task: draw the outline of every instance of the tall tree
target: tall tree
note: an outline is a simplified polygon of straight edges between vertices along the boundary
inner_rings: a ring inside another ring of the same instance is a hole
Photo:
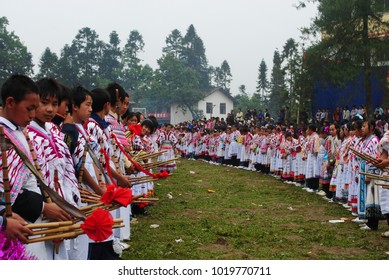
[[[120,47],[120,40],[119,36],[116,31],[112,31],[109,36],[109,44],[104,44],[103,48],[102,57],[99,67],[99,80],[105,84],[109,81],[118,81],[121,76],[121,57],[122,55]]]
[[[77,34],[73,40],[71,45],[65,45],[58,63],[60,80],[70,85],[79,84],[90,89],[98,85],[99,67],[101,63],[104,43],[99,38],[97,32],[87,27],[86,27],[79,30]]]
[[[141,60],[139,56],[140,53],[143,52],[144,46],[143,36],[136,30],[132,30],[130,33],[126,43],[123,50],[122,62],[123,68],[123,84],[127,89],[136,90],[139,79],[140,74],[142,71],[142,65],[140,64]]]
[[[232,80],[232,76],[229,64],[225,59],[220,66],[221,67],[211,68],[213,73],[214,81],[216,87],[220,87],[226,91],[226,92],[230,92],[230,84]]]
[[[50,48],[46,48],[40,59],[39,64],[39,72],[36,77],[38,79],[45,77],[50,77],[57,78],[58,74],[58,58],[57,54],[51,51]]]
[[[210,85],[210,81],[208,65],[207,59],[205,53],[205,48],[202,40],[197,34],[195,29],[193,25],[190,25],[182,41],[183,43],[182,58],[185,62],[186,65],[195,71],[196,75],[198,75],[199,84],[200,90],[208,90]]]
[[[22,43],[17,35],[13,32],[9,32],[7,29],[9,22],[6,17],[0,17],[0,84],[2,84],[10,75],[14,74],[18,74],[33,75],[33,70],[32,55],[28,51],[26,46]]]
[[[167,46],[163,48],[163,53],[175,56],[176,58],[180,58],[182,57],[183,47],[183,39],[180,31],[176,29],[174,29],[168,36],[165,41]]]
[[[271,115],[277,115],[280,108],[286,104],[287,98],[287,92],[285,82],[284,72],[282,68],[282,59],[280,54],[278,50],[275,50],[273,58],[273,66],[271,76],[270,99],[269,108]]]
[[[160,108],[164,108],[168,107],[173,103],[177,103],[182,109],[190,111],[195,120],[197,117],[196,108],[198,101],[203,98],[203,94],[199,89],[199,82],[195,71],[189,67],[181,60],[176,58],[172,53],[164,56],[158,60],[159,68],[155,72],[155,78],[151,92],[154,95],[149,97],[159,101]]]
[[[389,36],[380,36],[381,33],[385,34],[389,27],[389,23],[383,20],[384,13],[377,8],[382,1],[370,0],[351,0],[347,1],[337,0],[309,0],[300,2],[300,7],[304,7],[307,2],[312,2],[317,3],[319,12],[317,16],[313,21],[310,27],[303,30],[303,34],[315,41],[314,45],[307,51],[308,57],[307,66],[315,69],[315,79],[326,80],[334,84],[342,85],[355,79],[362,70],[364,88],[366,99],[366,105],[370,114],[373,112],[372,93],[372,79],[371,74],[372,70],[372,66],[376,65],[381,55],[388,57],[389,53]]]
[[[282,54],[282,58],[285,63],[284,70],[288,91],[287,101],[290,109],[293,114],[296,110],[296,104],[297,98],[295,88],[295,80],[298,73],[297,73],[300,69],[301,62],[301,58],[298,52],[298,45],[293,38],[288,39],[283,48]]]
[[[257,85],[256,90],[257,88],[257,93],[261,96],[261,100],[265,100],[265,96],[269,88],[269,83],[268,79],[267,74],[268,69],[266,63],[264,59],[262,59],[259,68],[259,72],[258,76]]]
[[[74,47],[67,44],[65,44],[65,45],[61,51],[61,54],[58,63],[57,73],[59,81],[66,85],[70,87],[72,87],[77,84],[78,84],[78,64],[74,55],[75,49]]]

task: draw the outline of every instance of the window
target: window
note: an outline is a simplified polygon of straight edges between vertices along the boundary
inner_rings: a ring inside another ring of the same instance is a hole
[[[213,103],[209,102],[207,102],[206,105],[206,113],[208,114],[212,114],[213,112]]]
[[[226,103],[220,103],[220,114],[226,114]]]

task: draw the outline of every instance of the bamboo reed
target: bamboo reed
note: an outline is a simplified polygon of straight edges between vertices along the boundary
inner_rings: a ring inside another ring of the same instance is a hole
[[[38,242],[53,240],[61,240],[70,238],[74,238],[81,234],[85,234],[81,228],[81,224],[76,224],[70,221],[64,222],[57,222],[47,223],[33,224],[26,226],[33,230],[33,234],[29,236],[28,244]],[[123,223],[123,219],[119,218],[113,220],[113,224],[112,228],[119,228],[124,227]],[[30,238],[37,235],[46,235],[44,236]]]
[[[8,167],[7,154],[6,153],[8,148],[6,143],[5,136],[4,127],[0,126],[1,147],[2,161],[3,182],[4,191],[4,195],[6,211],[5,213],[7,218],[12,216],[12,210],[10,194],[11,186],[10,188],[9,177],[9,172]]]
[[[85,139],[84,151],[83,152],[81,164],[79,172],[78,181],[78,185],[81,189],[82,179],[83,181],[83,176],[85,165],[87,151],[88,139]]]
[[[359,172],[359,174],[364,175],[369,178],[378,180],[389,181],[389,175],[381,175],[369,173],[363,172]]]
[[[119,158],[117,154],[117,143],[116,143],[114,138],[111,139],[111,140],[113,148],[113,160],[115,167],[116,170],[119,175],[123,175],[122,169],[120,167],[119,162]]]
[[[29,148],[31,154],[33,158],[34,165],[39,174],[40,174],[41,178],[44,178],[40,165],[38,162],[36,153],[32,145],[28,132],[25,130],[23,130],[23,132],[27,141]],[[52,201],[50,197],[47,193],[46,191],[43,191],[44,196],[47,203],[51,203]]]
[[[363,159],[371,163],[376,166],[376,165],[380,163],[381,162],[377,159],[367,154],[362,153],[351,147],[348,148],[354,153],[354,154]],[[382,170],[386,171],[389,171],[389,168],[387,167]]]

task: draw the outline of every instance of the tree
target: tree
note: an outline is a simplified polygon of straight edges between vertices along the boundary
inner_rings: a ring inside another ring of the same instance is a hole
[[[58,80],[69,87],[72,87],[77,84],[78,78],[78,64],[76,61],[73,53],[75,52],[74,47],[71,46],[67,44],[66,43],[64,47],[61,51],[61,55],[58,61],[58,66],[57,70]]]
[[[112,31],[109,36],[109,44],[104,44],[103,48],[102,57],[99,67],[99,79],[102,86],[106,85],[109,81],[118,81],[121,76],[121,59],[122,53],[120,47],[120,41],[119,36],[116,31]]]
[[[90,89],[96,87],[98,84],[99,70],[101,63],[104,43],[99,38],[96,32],[88,27],[86,27],[79,30],[77,34],[73,40],[71,45],[66,45],[62,51],[59,61],[59,79],[69,85],[79,84]]]
[[[140,64],[141,60],[139,57],[140,52],[142,52],[144,48],[144,43],[142,35],[136,30],[130,31],[130,33],[126,43],[123,50],[122,62],[123,72],[123,85],[128,89],[135,90],[139,81],[139,76],[142,71],[142,67]]]
[[[50,48],[46,48],[40,59],[39,66],[39,72],[36,77],[36,79],[40,79],[46,77],[50,77],[57,78],[58,74],[58,58],[57,54],[51,51]]]
[[[246,109],[251,109],[252,106],[250,98],[247,93],[246,90],[246,86],[242,84],[242,85],[239,86],[239,94],[234,97],[235,99],[235,105],[237,105],[233,107],[241,108],[242,112],[246,112],[248,110]]]
[[[283,69],[285,74],[286,82],[288,85],[288,92],[287,101],[291,111],[293,112],[298,111],[296,102],[298,98],[296,93],[295,86],[296,81],[295,80],[297,75],[300,70],[301,63],[302,59],[298,52],[298,46],[294,39],[288,39],[283,48],[282,57],[283,61],[287,63],[286,64]]]
[[[193,119],[197,119],[196,108],[199,100],[200,100],[204,97],[203,93],[199,90],[199,82],[195,71],[189,67],[181,60],[176,58],[172,53],[164,56],[158,60],[159,68],[155,73],[155,78],[150,92],[154,95],[147,98],[152,98],[159,101],[159,108],[164,108],[169,107],[172,103],[176,103],[183,109],[188,110],[191,112]]]
[[[220,87],[227,92],[230,92],[230,84],[232,80],[232,77],[230,67],[227,61],[225,60],[224,60],[221,65],[220,67],[212,68],[210,68],[212,73],[213,73],[214,81],[216,87]]]
[[[207,59],[205,53],[205,48],[202,40],[197,34],[195,29],[193,25],[190,25],[188,29],[186,34],[182,40],[183,46],[182,55],[181,57],[185,63],[185,65],[194,70],[198,77],[199,85],[200,90],[208,90],[210,85],[210,81],[208,65]]]
[[[16,74],[33,75],[33,70],[32,55],[28,51],[26,46],[22,43],[17,35],[16,36],[14,32],[10,32],[6,29],[9,23],[7,17],[0,17],[0,86],[11,74]]]
[[[282,59],[278,50],[275,50],[273,58],[273,66],[271,76],[270,97],[270,101],[269,108],[271,115],[277,115],[279,109],[286,104],[287,98],[287,94],[288,94],[286,89],[285,82],[284,72],[282,68]]]
[[[179,30],[175,29],[169,34],[165,41],[167,46],[163,48],[163,53],[167,55],[167,54],[172,55],[177,58],[181,58],[182,57],[183,47],[183,39],[181,34]]]
[[[383,13],[379,13],[378,4],[383,1],[365,0],[351,0],[347,1],[337,0],[307,0],[300,3],[299,7],[304,7],[307,2],[313,2],[318,4],[318,15],[313,21],[310,27],[303,29],[303,34],[308,39],[312,38],[315,42],[307,53],[307,67],[315,70],[315,80],[318,80],[338,85],[343,85],[353,80],[362,72],[364,88],[366,99],[366,105],[369,113],[371,114],[373,110],[372,95],[372,66],[377,65],[380,56],[389,55],[389,36],[378,36],[383,32],[389,28],[389,24],[383,20]]]
[[[257,93],[261,96],[261,100],[265,100],[265,96],[269,88],[269,82],[267,76],[267,67],[266,62],[262,59],[260,64],[258,77],[256,90],[257,88]]]

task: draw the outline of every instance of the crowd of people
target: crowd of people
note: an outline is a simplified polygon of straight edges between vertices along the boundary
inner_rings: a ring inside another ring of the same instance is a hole
[[[127,248],[131,233],[130,226],[136,215],[146,215],[150,199],[155,197],[153,179],[166,178],[171,170],[176,168],[174,160],[174,145],[176,140],[171,130],[173,126],[166,125],[160,129],[156,118],[151,116],[147,118],[139,113],[128,112],[129,96],[118,83],[110,83],[104,88],[96,88],[91,90],[78,86],[71,89],[51,78],[45,78],[35,81],[25,75],[13,75],[4,82],[1,88],[2,109],[0,117],[0,127],[6,135],[0,135],[1,142],[3,170],[0,174],[0,259],[9,257],[48,260],[99,260],[113,260],[119,258],[123,250]],[[29,242],[31,237],[39,237],[28,224],[45,225],[52,223],[70,221],[79,224],[86,234],[79,234],[74,238],[62,238],[37,242]],[[113,219],[122,219],[122,227],[113,228]],[[22,243],[26,243],[25,250],[18,255],[15,250]],[[103,204],[118,206],[105,211],[101,208]],[[104,222],[104,230],[99,228]],[[153,162],[161,164],[148,165]],[[85,217],[84,223],[80,222]],[[92,215],[89,209],[93,209]]]
[[[385,219],[389,222],[389,191],[385,182],[389,164],[388,154],[389,146],[389,133],[386,126],[382,127],[379,123],[381,119],[370,120],[356,112],[353,118],[340,124],[336,120],[332,122],[302,124],[298,126],[281,122],[277,124],[264,121],[260,123],[248,119],[244,120],[235,119],[231,125],[227,124],[223,119],[215,118],[188,123],[181,123],[176,126],[175,131],[178,142],[176,146],[183,156],[189,159],[201,159],[213,164],[231,166],[274,176],[287,183],[301,187],[308,192],[318,194],[331,203],[339,203],[349,210],[354,217],[352,221],[360,223],[362,230],[378,230],[379,221]],[[381,236],[389,238],[389,230]]]
[[[368,120],[362,111],[350,115],[350,120],[344,117],[330,121],[326,119],[309,123],[305,117],[298,126],[290,122],[289,108],[283,111],[277,121],[271,118],[267,108],[263,113],[254,111],[230,113],[225,120],[218,118],[205,119],[173,125],[169,124],[160,125],[155,117],[128,111],[129,96],[118,83],[110,83],[104,88],[87,89],[78,85],[71,89],[51,78],[45,78],[35,81],[25,75],[13,75],[3,83],[1,89],[2,109],[0,119],[0,133],[3,169],[0,173],[0,256],[5,256],[4,247],[9,251],[15,250],[15,242],[24,242],[29,258],[46,259],[109,260],[118,259],[131,236],[130,221],[135,221],[137,215],[148,215],[148,199],[155,197],[153,180],[145,180],[146,177],[154,179],[167,177],[171,171],[176,169],[175,152],[191,160],[202,159],[214,164],[226,165],[271,175],[288,183],[301,187],[309,192],[322,195],[328,202],[341,204],[355,216],[354,222],[360,222],[363,230],[377,230],[381,219],[389,220],[389,190],[385,188],[385,176],[389,169],[389,134],[384,116],[386,111],[377,109],[376,119]],[[82,226],[79,215],[87,215],[80,209],[87,209],[90,204],[89,197],[98,197],[104,202],[115,197],[116,208],[108,212],[108,220],[119,219],[123,220],[123,227],[112,229],[109,235],[96,239],[87,234],[78,234],[75,238],[28,242],[34,233],[28,224],[74,221]],[[389,238],[389,230],[381,236]],[[146,165],[155,162],[161,164]]]

